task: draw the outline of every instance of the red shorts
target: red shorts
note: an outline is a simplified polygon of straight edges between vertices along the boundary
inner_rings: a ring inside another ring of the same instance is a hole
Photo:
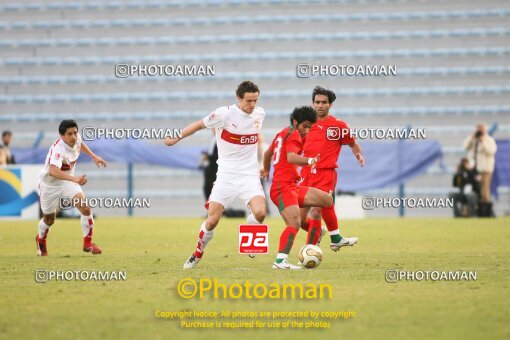
[[[294,182],[273,182],[270,191],[270,196],[272,201],[278,208],[281,213],[285,208],[293,205],[297,205],[302,208],[304,201],[304,199],[309,188],[304,186],[299,186]]]
[[[336,188],[337,178],[337,173],[335,168],[323,169],[314,169],[313,173],[311,167],[303,167],[302,170],[301,175],[304,179],[301,184],[301,185],[309,187],[313,187],[321,190],[329,194],[334,196]]]

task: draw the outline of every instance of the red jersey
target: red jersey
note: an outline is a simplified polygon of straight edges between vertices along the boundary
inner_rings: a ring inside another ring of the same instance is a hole
[[[287,160],[287,152],[294,152],[299,155],[303,149],[303,145],[301,137],[297,129],[292,129],[289,126],[278,133],[271,144],[270,147],[273,152],[273,164],[274,168],[273,181],[280,182],[298,182],[301,178],[297,171],[298,165],[290,164]]]
[[[342,145],[352,144],[355,140],[351,134],[348,125],[343,121],[329,115],[327,118],[318,120],[312,127],[306,137],[304,145],[304,157],[315,157],[320,153],[320,159],[315,168],[321,169],[336,168],[338,167],[337,161],[341,150]]]

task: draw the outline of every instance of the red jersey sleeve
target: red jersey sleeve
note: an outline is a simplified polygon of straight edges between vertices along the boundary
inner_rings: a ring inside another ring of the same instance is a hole
[[[349,126],[344,121],[340,120],[337,119],[337,125],[340,129],[341,133],[341,137],[340,142],[343,145],[349,145],[355,142],[355,138],[353,137]]]
[[[291,152],[295,152],[296,154],[300,154],[302,150],[303,146],[303,144],[300,136],[298,132],[294,131],[289,137],[289,138],[286,142],[286,151],[287,153]]]

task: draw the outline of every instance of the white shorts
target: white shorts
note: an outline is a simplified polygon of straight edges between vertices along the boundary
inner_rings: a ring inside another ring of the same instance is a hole
[[[211,194],[209,198],[209,202],[216,202],[222,205],[225,209],[229,207],[235,199],[239,197],[247,207],[253,197],[258,196],[266,197],[262,186],[260,177],[235,174],[218,174],[216,181],[214,183]]]
[[[62,184],[56,185],[48,185],[43,182],[39,182],[38,190],[39,198],[42,212],[45,214],[52,214],[56,212],[57,208],[60,208],[61,197],[65,197],[71,199],[76,195],[83,192],[81,187],[79,184],[69,181],[62,181]]]

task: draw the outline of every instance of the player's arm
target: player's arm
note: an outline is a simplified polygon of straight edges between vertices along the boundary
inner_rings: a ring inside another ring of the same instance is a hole
[[[359,163],[360,166],[363,167],[365,163],[364,157],[363,157],[362,153],[362,149],[360,145],[355,141],[353,143],[349,144],[348,144]]]
[[[274,153],[274,148],[270,147],[264,152],[263,159],[263,169],[261,169],[261,177],[266,179],[267,180],[269,179],[270,167],[272,158]]]
[[[302,148],[302,143],[300,140],[299,142],[294,139],[287,142],[288,144],[286,149],[287,151],[286,157],[288,163],[300,166],[305,166],[307,165],[312,166],[316,165],[319,159],[320,155],[318,155],[314,158],[304,157],[297,154]]]
[[[107,165],[106,161],[102,159],[102,158],[98,156],[83,142],[82,142],[81,146],[81,150],[91,158],[98,167],[106,167]]]
[[[292,164],[301,166],[305,166],[307,165],[311,166],[316,165],[319,159],[319,154],[316,158],[303,157],[299,155],[295,152],[290,150],[287,154],[287,161]]]
[[[86,175],[85,174],[81,176],[72,176],[67,174],[56,166],[57,165],[51,164],[50,163],[49,170],[49,175],[56,178],[61,180],[65,180],[73,182],[83,186],[87,183]]]
[[[261,159],[263,162],[264,154],[263,146],[264,142],[264,136],[260,133],[258,134],[257,149],[257,158],[259,161],[260,163]]]
[[[186,137],[190,136],[199,131],[206,128],[205,124],[204,124],[203,120],[199,120],[199,121],[194,122],[185,127],[182,131],[182,136],[178,136],[174,138],[167,137],[165,140],[165,144],[168,146],[172,146],[174,145],[182,139],[186,138]]]

